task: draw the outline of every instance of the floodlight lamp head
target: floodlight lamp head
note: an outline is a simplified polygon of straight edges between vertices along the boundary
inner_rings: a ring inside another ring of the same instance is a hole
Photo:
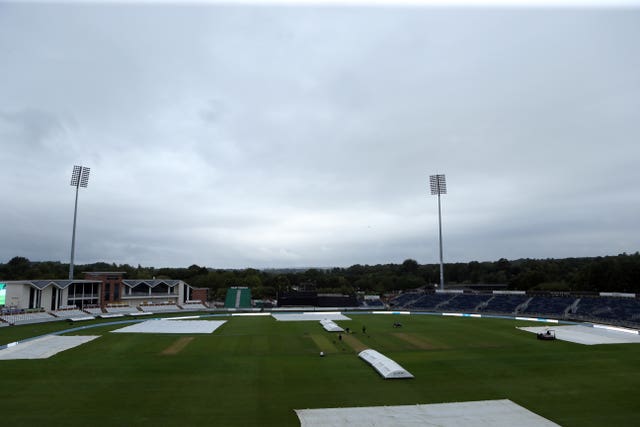
[[[71,179],[70,185],[76,187],[80,187],[87,188],[88,184],[89,176],[90,172],[90,168],[81,166],[74,166]]]
[[[430,184],[431,194],[434,195],[447,194],[446,187],[446,180],[444,174],[439,174],[437,175],[430,175]]]

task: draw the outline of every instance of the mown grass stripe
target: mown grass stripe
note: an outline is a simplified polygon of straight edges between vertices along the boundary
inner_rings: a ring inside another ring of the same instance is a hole
[[[338,349],[333,345],[329,338],[324,335],[315,334],[311,334],[310,337],[316,345],[320,351],[327,353],[337,353]]]

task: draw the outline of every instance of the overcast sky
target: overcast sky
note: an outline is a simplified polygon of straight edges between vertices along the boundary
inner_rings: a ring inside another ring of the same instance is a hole
[[[438,263],[438,199],[428,193],[429,174],[446,173],[448,193],[442,197],[444,262],[604,255],[640,251],[640,2],[627,1],[627,7],[487,7],[379,6],[316,4],[138,4],[24,4],[0,2],[0,197],[0,263],[19,255],[33,260],[69,260],[75,191],[68,183],[74,164],[92,168],[88,189],[80,189],[75,262],[82,263],[101,261],[151,266],[268,267],[342,266],[399,262],[411,257],[421,263]]]

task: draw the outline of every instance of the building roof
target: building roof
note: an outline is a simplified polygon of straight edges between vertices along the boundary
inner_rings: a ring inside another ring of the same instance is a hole
[[[19,280],[15,281],[8,281],[4,283],[11,284],[18,284],[29,285],[37,288],[42,290],[50,286],[54,286],[60,289],[64,289],[73,283],[101,283],[100,281],[90,280]]]
[[[164,284],[170,287],[173,287],[183,282],[180,280],[175,280],[163,279],[157,280],[153,279],[151,280],[123,280],[122,283],[130,287],[134,287],[141,284],[145,284],[152,288],[161,284]]]
[[[3,283],[21,285],[29,285],[39,289],[43,289],[49,286],[54,286],[60,289],[64,289],[73,283],[89,283],[98,284],[103,283],[99,280],[16,280],[12,281],[3,281]],[[173,287],[185,282],[179,280],[159,279],[161,280],[152,279],[147,280],[123,280],[122,283],[130,287],[134,287],[141,284],[145,284],[152,288],[161,284],[163,284],[169,287]]]
[[[69,285],[74,282],[70,280],[34,280],[36,281],[31,281],[31,284],[36,287],[40,289],[43,289],[49,286],[49,285],[53,285],[61,289],[63,289],[69,286]]]

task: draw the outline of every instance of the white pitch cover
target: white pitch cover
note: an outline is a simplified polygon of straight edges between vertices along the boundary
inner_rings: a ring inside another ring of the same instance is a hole
[[[361,358],[374,367],[382,377],[386,379],[405,378],[414,378],[414,376],[393,360],[372,349],[366,349],[359,353],[359,357]]]
[[[344,329],[331,320],[325,319],[321,320],[320,319],[320,323],[324,328],[325,330],[331,332],[344,332]]]

